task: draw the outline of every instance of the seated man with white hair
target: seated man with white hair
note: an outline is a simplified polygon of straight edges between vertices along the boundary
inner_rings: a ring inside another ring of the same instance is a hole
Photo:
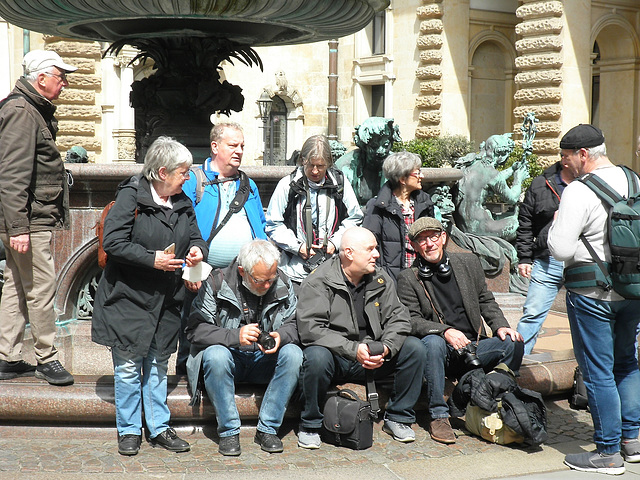
[[[242,382],[268,384],[260,409],[255,441],[265,452],[274,453],[283,451],[283,445],[277,434],[290,398],[296,387],[302,359],[302,352],[299,345],[295,314],[297,303],[290,280],[278,268],[280,253],[274,245],[264,240],[253,240],[242,247],[236,260],[228,268],[213,271],[205,281],[193,303],[186,331],[187,338],[191,343],[191,351],[186,364],[193,404],[200,398],[199,384],[202,379],[208,396],[215,408],[219,441],[219,453],[228,456],[240,455],[240,419],[235,402],[235,383]]]

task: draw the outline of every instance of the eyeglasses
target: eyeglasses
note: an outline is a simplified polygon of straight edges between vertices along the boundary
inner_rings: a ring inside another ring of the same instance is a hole
[[[257,279],[250,273],[247,272],[250,278],[254,284],[258,285],[273,284],[277,278],[277,275],[271,278],[263,280]]]
[[[328,166],[325,164],[313,164],[305,161],[304,166],[307,168],[312,171],[315,169],[319,170],[317,171],[322,171],[327,170]]]
[[[59,74],[52,73],[48,72],[44,72],[44,74],[50,76],[59,78],[61,81],[66,82],[67,82],[67,77],[65,73]]]
[[[636,157],[640,157],[640,149],[639,149],[635,151],[635,153]]]
[[[413,172],[408,176],[411,176],[419,179],[424,177],[424,173],[423,175],[422,171],[417,171],[419,172]]]
[[[438,232],[431,235],[423,235],[415,239],[414,241],[419,244],[422,245],[426,244],[428,240],[429,240],[434,243],[438,241],[441,237],[443,232]]]
[[[190,179],[190,170],[185,171],[187,172],[181,173],[177,171],[176,170],[176,174],[181,176],[182,178],[186,180]]]

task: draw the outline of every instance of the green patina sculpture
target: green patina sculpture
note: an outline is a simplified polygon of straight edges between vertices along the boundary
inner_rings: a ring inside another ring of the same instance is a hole
[[[529,176],[526,156],[508,168],[500,171],[496,168],[504,164],[515,146],[510,133],[501,135],[493,135],[481,144],[479,153],[468,154],[456,162],[456,167],[463,169],[463,177],[459,182],[455,199],[456,209],[454,216],[457,227],[463,232],[477,235],[494,236],[509,241],[515,239],[518,222],[518,207],[505,213],[494,215],[485,205],[488,198],[493,196],[510,205],[516,205],[520,198],[522,182]],[[511,186],[506,182],[511,178]]]
[[[380,188],[386,181],[382,173],[382,165],[396,141],[401,141],[398,126],[393,124],[393,118],[371,117],[355,128],[354,142],[358,148],[344,154],[336,163],[336,167],[342,171],[353,187],[360,205],[365,205],[368,200],[376,196]]]

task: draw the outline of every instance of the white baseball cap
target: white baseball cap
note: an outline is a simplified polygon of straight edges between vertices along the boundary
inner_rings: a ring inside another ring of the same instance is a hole
[[[32,50],[25,55],[22,63],[25,75],[48,68],[49,67],[54,66],[67,73],[74,72],[78,68],[71,65],[64,63],[59,54],[54,51],[48,50]]]

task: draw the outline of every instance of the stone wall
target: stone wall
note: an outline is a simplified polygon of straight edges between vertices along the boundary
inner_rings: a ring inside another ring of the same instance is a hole
[[[77,145],[84,147],[88,152],[90,162],[94,162],[101,157],[102,149],[102,134],[101,130],[102,116],[100,97],[102,86],[100,71],[101,55],[100,45],[95,42],[68,41],[55,36],[45,36],[45,49],[53,50],[60,54],[65,62],[78,67],[77,71],[70,75],[70,86],[65,88],[57,101],[56,117],[59,122],[59,130],[56,142],[63,158],[70,147]]]
[[[515,79],[518,89],[515,95],[516,104],[515,113],[516,118],[521,119],[529,112],[533,111],[539,120],[538,131],[532,150],[539,156],[541,163],[547,165],[557,161],[558,142],[561,133],[562,95],[561,89],[562,77],[561,69],[563,65],[561,53],[562,43],[560,36],[563,26],[562,18],[563,6],[561,1],[553,0],[524,0],[522,5],[516,10],[516,15],[521,21],[516,27],[516,32],[521,38],[516,43],[517,56],[516,61],[517,72]],[[514,130],[519,131],[522,124],[516,124]]]
[[[420,33],[417,39],[417,47],[419,51],[420,64],[416,72],[416,76],[420,83],[420,92],[416,100],[416,107],[419,117],[419,123],[414,134],[416,138],[434,137],[441,135],[442,75],[442,69],[443,23],[442,19],[443,13],[442,0],[423,0],[423,5],[418,8],[416,13],[420,23]]]

